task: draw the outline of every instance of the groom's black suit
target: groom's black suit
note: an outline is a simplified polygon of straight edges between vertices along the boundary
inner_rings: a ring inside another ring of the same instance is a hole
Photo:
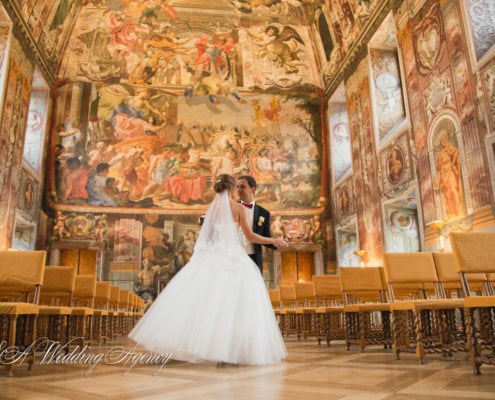
[[[255,203],[254,207],[253,218],[253,232],[265,237],[271,237],[270,228],[270,212],[264,208]],[[257,265],[261,273],[263,273],[262,252],[262,244],[253,243],[255,253],[249,255]],[[276,249],[276,247],[272,245],[264,245],[269,248]]]

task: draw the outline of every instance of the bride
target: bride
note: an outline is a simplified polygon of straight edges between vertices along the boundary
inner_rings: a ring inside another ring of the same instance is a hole
[[[268,238],[253,233],[249,225],[245,208],[233,199],[235,180],[231,175],[221,174],[214,183],[216,195],[208,210],[194,249],[193,257],[173,278],[130,333],[129,337],[150,351],[173,355],[173,359],[192,362],[208,361],[250,365],[262,365],[280,362],[287,354],[262,277],[256,265],[244,251],[241,231],[248,241],[263,244],[272,244],[278,247],[284,247],[288,244],[281,238]]]

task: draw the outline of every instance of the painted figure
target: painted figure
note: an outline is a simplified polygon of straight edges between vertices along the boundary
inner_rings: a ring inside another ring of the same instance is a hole
[[[462,188],[460,164],[458,149],[448,142],[448,134],[446,130],[442,129],[439,135],[440,150],[437,155],[437,178],[435,184],[435,188],[440,189],[444,197],[447,216],[452,217],[459,216],[462,212]]]
[[[402,175],[403,167],[403,163],[402,156],[399,149],[395,148],[391,152],[387,165],[388,177],[391,184],[397,184],[400,180]]]

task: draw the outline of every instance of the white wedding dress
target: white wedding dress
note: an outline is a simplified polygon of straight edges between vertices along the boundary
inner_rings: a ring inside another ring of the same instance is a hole
[[[192,258],[175,276],[157,298],[128,336],[149,351],[172,355],[172,359],[194,362],[208,361],[250,365],[262,365],[280,362],[287,354],[273,311],[264,282],[258,268],[246,253],[241,243],[240,226],[233,221],[228,194],[226,190],[216,196],[209,208],[197,240]]]

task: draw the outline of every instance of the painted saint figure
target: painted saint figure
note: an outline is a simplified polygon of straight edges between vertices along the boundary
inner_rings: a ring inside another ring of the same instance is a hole
[[[448,142],[448,134],[446,130],[442,129],[439,134],[439,138],[440,149],[437,155],[436,165],[437,173],[436,181],[434,187],[441,190],[445,200],[445,205],[447,216],[452,217],[459,216],[462,212],[462,187],[459,154],[458,150],[455,146]]]
[[[390,183],[395,184],[399,183],[402,175],[403,169],[403,158],[399,148],[395,148],[391,151],[387,165],[388,176]]]

